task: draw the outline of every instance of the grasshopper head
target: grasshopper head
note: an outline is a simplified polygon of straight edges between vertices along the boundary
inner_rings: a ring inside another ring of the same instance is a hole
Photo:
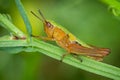
[[[35,14],[35,13],[31,11],[31,13],[35,16],[41,21],[42,21],[44,25],[44,29],[46,33],[48,36],[48,37],[52,37],[53,33],[54,27],[49,21],[47,21],[40,10],[40,8],[38,11],[41,16],[41,18]]]
[[[45,21],[44,25],[44,29],[45,31],[48,36],[49,37],[53,37],[54,29],[55,28],[50,22],[46,21]]]

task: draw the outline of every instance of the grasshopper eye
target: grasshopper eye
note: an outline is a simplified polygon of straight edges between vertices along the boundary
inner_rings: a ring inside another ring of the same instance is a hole
[[[47,26],[50,27],[51,27],[51,25],[48,21]]]
[[[46,22],[47,27],[51,28],[52,27],[54,26],[50,24],[52,23],[49,22]]]

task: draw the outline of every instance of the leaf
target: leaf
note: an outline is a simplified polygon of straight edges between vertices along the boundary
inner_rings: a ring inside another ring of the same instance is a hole
[[[110,9],[112,9],[113,14],[116,16],[120,16],[120,2],[116,0],[100,0],[103,2],[107,4],[108,6],[109,4]]]
[[[8,18],[7,16],[9,15],[7,14],[8,15],[4,14],[0,14],[0,25],[6,29],[15,36],[16,36],[21,38],[25,36],[23,32],[21,31],[12,23],[11,22]]]
[[[26,40],[0,40],[0,47],[11,47],[24,46],[29,46],[29,45]]]
[[[25,52],[36,52],[36,50],[34,48],[30,47],[25,47],[21,46],[23,47],[4,47],[0,48],[0,51],[3,51],[7,53],[13,54],[17,54],[24,51]]]
[[[14,54],[18,54],[18,53],[23,51],[23,47],[2,47],[1,49],[0,47],[0,51],[3,51],[7,53]]]
[[[27,16],[27,14],[20,0],[15,0],[17,7],[23,19],[26,26],[27,32],[28,32],[28,36],[30,39],[31,42],[32,29],[31,25]]]

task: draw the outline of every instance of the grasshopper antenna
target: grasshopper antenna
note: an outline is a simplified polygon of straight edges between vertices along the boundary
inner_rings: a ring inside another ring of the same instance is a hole
[[[40,9],[38,11],[41,16],[42,17],[45,22],[46,20]]]
[[[30,12],[36,17],[43,22],[45,21],[38,16],[32,11]]]

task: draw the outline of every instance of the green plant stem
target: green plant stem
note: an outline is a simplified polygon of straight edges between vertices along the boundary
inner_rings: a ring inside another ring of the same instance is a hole
[[[87,71],[101,75],[107,77],[118,80],[119,78],[120,80],[120,76],[119,72],[120,74],[120,69],[116,67],[114,67],[110,65],[108,65],[104,63],[100,62],[87,58],[83,56],[80,56],[80,58],[84,61],[82,62],[81,62],[78,60],[70,56],[68,56],[62,61],[73,66]],[[41,52],[53,58],[60,60],[62,55],[66,52],[62,50],[64,49],[61,49],[52,45],[44,43],[35,39],[33,40],[33,45],[43,50],[39,50],[38,48],[39,51],[43,51]],[[44,50],[43,48],[44,46]]]
[[[91,72],[96,74],[101,75],[105,77],[111,78],[112,79],[119,80],[120,78],[120,69],[114,66],[109,65],[104,63],[93,60],[83,56],[78,56],[84,61],[82,62],[81,62],[75,58],[70,55],[69,55],[65,57],[63,61],[64,62],[78,68]],[[60,48],[44,42],[37,39],[33,38],[33,40],[31,44],[29,45],[26,40],[16,40],[16,42],[13,40],[12,42],[11,40],[9,41],[0,41],[0,45],[4,45],[2,44],[5,42],[6,45],[8,45],[9,48],[10,46],[11,45],[11,47],[20,46],[25,46],[33,48],[34,51],[37,51],[46,55],[55,59],[60,60],[62,55],[65,53],[66,53],[66,51]],[[10,44],[13,43],[14,45]],[[4,47],[2,46],[0,46],[0,47]],[[6,47],[7,47],[7,46],[3,46]],[[24,41],[24,45],[23,43]]]

